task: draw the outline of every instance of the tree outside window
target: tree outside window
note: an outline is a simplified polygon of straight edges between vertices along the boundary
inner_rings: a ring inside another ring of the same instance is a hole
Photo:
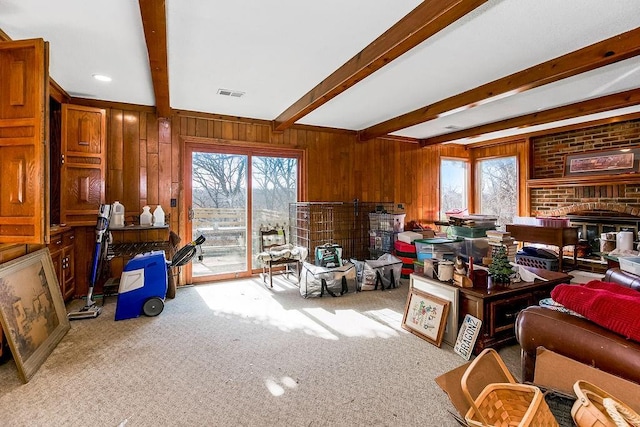
[[[478,177],[479,201],[480,213],[486,215],[493,215],[498,217],[498,224],[502,226],[513,222],[513,218],[517,215],[518,197],[518,187],[517,160],[515,156],[512,157],[505,157],[482,160],[477,163]]]

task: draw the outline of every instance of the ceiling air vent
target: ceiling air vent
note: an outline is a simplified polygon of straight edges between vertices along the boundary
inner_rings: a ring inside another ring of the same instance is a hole
[[[452,130],[457,130],[462,129],[461,127],[454,125],[448,125],[450,126],[446,126],[445,129]]]
[[[244,92],[238,91],[225,89],[218,89],[217,94],[225,96],[237,97],[241,97],[246,93]]]

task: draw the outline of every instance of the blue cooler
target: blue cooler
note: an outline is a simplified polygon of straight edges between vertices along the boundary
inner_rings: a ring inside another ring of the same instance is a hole
[[[148,316],[157,316],[163,309],[168,284],[167,265],[164,251],[154,251],[137,255],[128,262],[124,268],[120,281],[115,314],[115,321],[138,317],[143,313]]]

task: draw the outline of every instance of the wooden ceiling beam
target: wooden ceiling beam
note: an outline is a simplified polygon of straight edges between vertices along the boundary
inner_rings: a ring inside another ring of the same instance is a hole
[[[365,141],[405,128],[436,119],[444,113],[460,109],[472,108],[491,98],[525,91],[639,55],[640,51],[640,27],[545,62],[459,94],[374,125],[359,132],[360,141]]]
[[[274,120],[272,128],[276,131],[283,131],[303,117],[408,51],[449,25],[486,2],[486,0],[425,0],[408,14],[370,44],[289,107]]]
[[[166,9],[164,0],[139,0],[140,9],[147,48],[156,104],[156,110],[159,117],[168,118],[171,116],[169,89],[167,50],[166,17]]]
[[[626,91],[550,109],[507,119],[425,139],[420,140],[421,146],[435,145],[464,138],[474,137],[489,133],[507,129],[527,127],[559,121],[636,105],[640,104],[640,88]]]

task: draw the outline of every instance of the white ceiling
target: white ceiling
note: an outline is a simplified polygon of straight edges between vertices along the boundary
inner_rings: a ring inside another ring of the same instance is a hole
[[[422,2],[415,0],[326,0],[320,1],[270,0],[166,0],[170,105],[176,109],[272,120]],[[491,0],[298,121],[303,124],[358,130],[465,91],[640,26],[640,0]],[[41,37],[50,42],[50,76],[72,96],[154,106],[154,93],[138,1],[130,0],[0,0],[0,28],[13,39]],[[392,133],[420,139],[640,87],[640,59],[634,58],[498,100]],[[459,141],[465,143],[557,126],[565,122],[522,129],[513,129]],[[217,95],[218,88],[246,92],[242,98]],[[114,81],[104,84],[91,78],[94,73],[110,75]],[[626,108],[624,112],[640,112],[640,106]],[[623,112],[599,113],[599,118]],[[585,117],[568,121],[574,123],[593,118]]]

